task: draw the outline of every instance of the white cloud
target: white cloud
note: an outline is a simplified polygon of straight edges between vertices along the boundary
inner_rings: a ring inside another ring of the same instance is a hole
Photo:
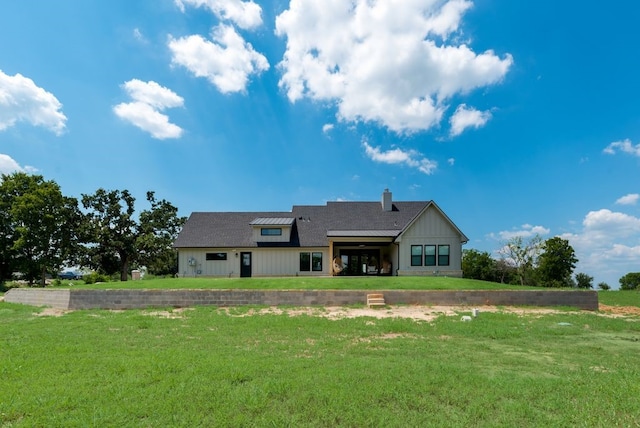
[[[327,134],[328,133],[332,130],[333,130],[334,126],[333,124],[327,123],[328,124],[324,124],[322,128],[323,133]]]
[[[640,157],[640,143],[634,146],[628,138],[624,140],[610,143],[603,151],[604,153],[609,154],[614,154],[618,151]]]
[[[375,162],[390,164],[403,164],[417,169],[421,172],[428,175],[433,174],[437,168],[437,162],[424,158],[419,152],[412,150],[404,151],[398,148],[386,151],[382,151],[379,147],[372,147],[365,141],[363,144],[367,156]]]
[[[31,173],[38,172],[36,168],[29,166],[20,166],[14,159],[9,156],[5,154],[0,153],[0,174],[10,174],[16,172],[24,172]]]
[[[455,159],[453,158],[449,158],[447,161],[450,166],[454,166],[455,162]]]
[[[256,28],[262,24],[262,19],[261,14],[262,10],[260,6],[252,1],[228,0],[175,0],[175,3],[183,13],[185,10],[185,5],[196,7],[205,7],[215,14],[219,19],[231,21],[240,28],[247,29]]]
[[[635,205],[638,201],[640,198],[640,194],[634,193],[636,194],[628,194],[616,200],[616,204],[623,205]]]
[[[500,82],[514,61],[508,53],[502,59],[490,50],[477,54],[464,44],[456,44],[462,15],[473,5],[470,1],[462,0],[435,1],[431,0],[416,0],[400,2],[389,0],[370,1],[366,0],[319,2],[315,0],[291,0],[289,8],[276,18],[276,33],[287,39],[286,51],[280,66],[283,72],[279,85],[285,90],[291,102],[307,97],[312,99],[336,102],[338,109],[338,118],[345,121],[368,121],[377,122],[396,132],[409,132],[428,129],[439,124],[447,107],[446,102],[451,96]]]
[[[137,40],[142,43],[147,43],[147,40],[138,27],[133,30],[133,37]]]
[[[524,238],[530,238],[536,235],[544,236],[550,234],[550,229],[546,228],[542,226],[535,226],[528,224],[524,224],[518,229],[511,230],[507,231],[502,231],[497,234],[498,239],[505,240],[509,240],[518,236]],[[496,236],[492,234],[495,239]]]
[[[584,272],[597,277],[596,282],[604,280],[612,286],[617,286],[619,278],[629,272],[636,272],[640,263],[640,218],[606,209],[591,211],[585,217],[582,223],[582,229],[576,233],[569,233],[562,235],[563,239],[568,239],[575,251],[579,262],[576,268],[576,272]]]
[[[479,111],[472,107],[468,108],[465,104],[460,104],[457,108],[450,120],[451,127],[450,136],[458,136],[466,129],[471,127],[478,128],[485,125],[492,116],[490,111]]]
[[[193,35],[176,39],[170,36],[168,45],[173,54],[172,63],[183,66],[193,73],[196,77],[205,77],[223,93],[238,92],[245,91],[250,75],[258,74],[269,69],[269,64],[266,58],[258,52],[237,33],[233,27],[224,24],[214,28],[211,35],[213,42],[205,39],[199,35]]]
[[[154,81],[144,82],[137,79],[133,79],[124,83],[123,87],[128,94],[133,100],[133,102],[117,104],[113,109],[116,115],[143,130],[150,133],[152,137],[157,139],[178,138],[182,135],[183,130],[175,124],[170,123],[167,115],[159,112],[167,108],[182,107],[184,99],[169,89],[161,86]]]
[[[0,71],[0,132],[13,126],[18,122],[27,122],[34,126],[42,126],[60,136],[64,131],[67,118],[61,111],[62,105],[54,95],[39,87],[31,79],[18,74],[10,76]]]

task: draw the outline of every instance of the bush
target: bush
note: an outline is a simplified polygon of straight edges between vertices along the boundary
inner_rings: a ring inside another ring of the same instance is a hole
[[[98,282],[110,282],[110,278],[108,276],[95,272],[91,273],[83,276],[83,281],[84,279],[85,284],[94,284]]]
[[[605,282],[601,282],[598,284],[598,288],[603,291],[610,290],[611,287]]]

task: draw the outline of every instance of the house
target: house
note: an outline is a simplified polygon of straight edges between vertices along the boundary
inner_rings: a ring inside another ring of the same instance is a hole
[[[433,201],[411,202],[397,202],[392,200],[392,193],[385,188],[380,202],[329,202],[323,206],[294,206],[290,212],[193,212],[173,244],[178,251],[178,272],[180,276],[226,276],[230,277],[273,276],[380,275],[427,275],[462,276],[461,263],[462,245],[469,240]]]

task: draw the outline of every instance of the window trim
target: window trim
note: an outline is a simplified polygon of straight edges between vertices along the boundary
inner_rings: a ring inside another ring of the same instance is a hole
[[[311,252],[300,252],[299,255],[299,268],[300,272],[310,272],[311,270]],[[304,266],[303,264],[303,256],[307,256],[307,260],[304,262],[305,264]]]
[[[429,245],[425,245],[424,254],[424,265],[427,266],[437,266],[437,247],[436,245],[428,244]],[[431,254],[427,254],[427,247],[433,249],[433,253]],[[432,259],[428,261],[427,257],[432,257]]]
[[[282,228],[280,227],[265,227],[261,228],[261,236],[282,236]]]
[[[423,252],[423,246],[421,245],[411,245],[410,254],[411,262],[411,266],[422,266]],[[414,254],[414,248],[418,248],[420,249],[420,253],[418,254]]]
[[[226,261],[227,259],[227,253],[225,252],[214,252],[210,253],[206,253],[205,258],[206,261]]]
[[[438,245],[438,266],[449,266],[450,264],[450,245],[448,244],[444,244],[442,245]],[[441,254],[441,249],[445,249],[446,247],[446,254]],[[447,260],[444,263],[443,260]]]
[[[323,253],[321,252],[312,252],[311,255],[311,270],[315,272],[320,272],[323,270],[322,267],[323,259]],[[319,259],[319,267],[316,266],[314,262],[314,258],[316,258],[316,255]]]

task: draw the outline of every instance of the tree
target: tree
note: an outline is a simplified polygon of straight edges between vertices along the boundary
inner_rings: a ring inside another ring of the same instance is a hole
[[[147,267],[150,273],[158,275],[173,274],[177,273],[177,252],[171,247],[187,218],[178,216],[178,209],[166,200],[156,201],[154,192],[147,192],[147,199],[151,205],[151,209],[143,211],[140,215],[139,235],[137,241],[139,256],[138,262]]]
[[[619,281],[621,290],[634,290],[640,287],[640,272],[633,273],[628,273],[620,278]]]
[[[463,277],[468,278],[489,281],[494,281],[498,278],[496,266],[496,262],[488,252],[481,252],[474,249],[463,250],[462,257],[462,263]]]
[[[605,282],[601,282],[598,284],[598,288],[601,290],[605,291],[610,290],[610,286]]]
[[[82,205],[89,211],[87,215],[87,233],[89,246],[87,247],[88,265],[108,275],[119,272],[121,281],[127,281],[129,268],[139,263],[152,265],[153,269],[157,268],[156,263],[167,258],[166,253],[171,250],[171,245],[185,220],[177,216],[177,208],[165,200],[156,201],[153,191],[147,193],[147,199],[151,205],[151,209],[142,212],[138,221],[134,218],[135,208],[135,198],[126,190],[121,191],[98,189],[94,195],[82,195]]]
[[[581,273],[577,273],[575,276],[577,288],[586,289],[592,289],[593,287],[593,277],[588,275],[589,274]]]
[[[82,204],[85,209],[90,210],[87,216],[87,242],[94,245],[88,246],[89,266],[106,274],[110,275],[120,271],[121,281],[126,281],[129,264],[135,256],[135,246],[137,230],[137,224],[133,218],[135,198],[126,190],[121,192],[116,190],[108,192],[100,187],[93,195],[82,195]]]
[[[15,173],[11,175],[3,175],[0,187],[2,213],[0,222],[3,233],[0,240],[4,241],[3,263],[12,269],[19,270],[30,283],[36,278],[40,278],[40,282],[44,287],[46,274],[58,272],[64,264],[76,259],[79,246],[77,231],[77,225],[81,218],[76,199],[63,196],[57,183],[53,181],[45,181],[42,176],[22,173]]]
[[[538,272],[541,280],[544,286],[553,287],[566,287],[572,285],[571,277],[576,264],[578,260],[575,256],[575,252],[567,240],[557,237],[553,237],[545,241],[542,245],[542,252],[539,258]]]
[[[504,262],[514,267],[520,285],[530,285],[530,281],[540,253],[541,247],[541,236],[536,235],[526,242],[522,236],[516,236],[510,239],[499,252],[503,258]]]

